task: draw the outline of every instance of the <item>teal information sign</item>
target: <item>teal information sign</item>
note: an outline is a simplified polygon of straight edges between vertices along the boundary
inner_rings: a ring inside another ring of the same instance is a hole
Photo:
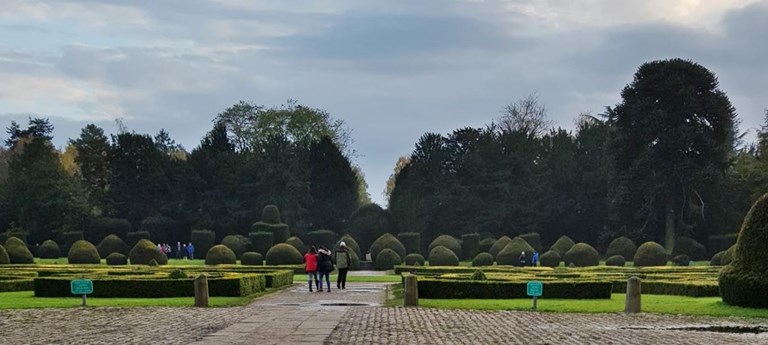
[[[528,296],[537,297],[541,297],[543,292],[543,285],[541,281],[530,281],[528,282],[527,283],[527,294]]]
[[[71,293],[75,295],[85,295],[93,293],[93,283],[91,280],[83,279],[76,280],[71,280]]]

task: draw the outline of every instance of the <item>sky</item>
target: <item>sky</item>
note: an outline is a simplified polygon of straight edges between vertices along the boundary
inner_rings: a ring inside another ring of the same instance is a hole
[[[768,107],[768,0],[387,0],[324,0],[304,1],[208,0],[107,1],[87,0],[24,1],[0,0],[0,125],[7,127],[13,119],[25,124],[28,116],[48,117],[55,126],[54,143],[61,148],[88,123],[95,123],[111,134],[118,131],[114,120],[120,118],[129,130],[153,135],[163,128],[190,152],[211,128],[214,116],[241,100],[274,107],[290,99],[326,111],[349,125],[358,155],[353,161],[362,167],[373,201],[385,205],[384,186],[399,156],[410,155],[418,138],[428,132],[445,134],[462,127],[482,127],[498,118],[504,105],[535,93],[546,107],[553,125],[573,130],[578,113],[598,114],[620,101],[620,92],[642,63],[658,59],[681,58],[694,60],[714,72],[737,110],[748,141],[763,122],[764,109]]]

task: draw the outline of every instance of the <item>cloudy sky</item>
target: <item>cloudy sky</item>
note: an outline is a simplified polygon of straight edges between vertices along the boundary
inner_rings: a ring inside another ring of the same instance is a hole
[[[497,118],[503,105],[536,92],[556,125],[571,129],[578,112],[598,113],[619,101],[619,92],[642,62],[675,57],[696,60],[716,73],[742,119],[741,131],[759,127],[768,101],[768,1],[748,0],[508,0],[504,1],[392,0],[283,0],[137,1],[129,0],[33,1],[0,0],[0,125],[4,127],[14,120],[26,122],[28,114],[50,117],[56,128],[54,141],[61,147],[87,123],[96,123],[112,133],[116,132],[115,118],[123,118],[128,129],[153,134],[165,127],[174,139],[191,151],[211,127],[214,115],[241,99],[269,106],[282,104],[289,98],[330,112],[335,117],[345,120],[353,130],[358,163],[366,174],[373,200],[382,203],[385,182],[399,156],[410,154],[417,139],[425,132],[446,133],[463,126],[481,126]]]

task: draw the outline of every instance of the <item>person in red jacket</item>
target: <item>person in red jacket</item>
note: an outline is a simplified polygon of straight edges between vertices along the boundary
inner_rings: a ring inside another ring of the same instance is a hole
[[[309,291],[312,292],[312,281],[314,280],[316,284],[315,284],[319,292],[320,288],[317,273],[317,250],[313,245],[304,256],[305,270],[308,275]]]

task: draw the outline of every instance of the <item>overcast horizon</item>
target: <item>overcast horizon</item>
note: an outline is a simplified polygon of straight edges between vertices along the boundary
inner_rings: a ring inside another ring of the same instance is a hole
[[[62,148],[69,138],[76,138],[87,123],[95,123],[111,133],[118,131],[114,119],[121,118],[129,130],[153,135],[163,128],[190,152],[211,128],[214,116],[241,99],[270,107],[282,104],[288,99],[328,111],[334,118],[343,119],[352,131],[356,161],[363,169],[373,201],[385,206],[383,190],[398,157],[410,154],[418,138],[426,132],[446,133],[461,127],[481,127],[499,117],[502,106],[536,92],[554,125],[571,130],[579,112],[598,114],[620,101],[620,93],[641,63],[658,59],[681,58],[693,60],[714,72],[739,113],[740,131],[751,131],[746,140],[752,140],[768,106],[768,88],[763,85],[768,75],[768,0],[642,0],[412,1],[257,1],[239,0],[134,2],[130,1],[0,1],[0,125],[6,127],[14,120],[26,125],[27,115],[50,118],[55,127],[53,143]]]

